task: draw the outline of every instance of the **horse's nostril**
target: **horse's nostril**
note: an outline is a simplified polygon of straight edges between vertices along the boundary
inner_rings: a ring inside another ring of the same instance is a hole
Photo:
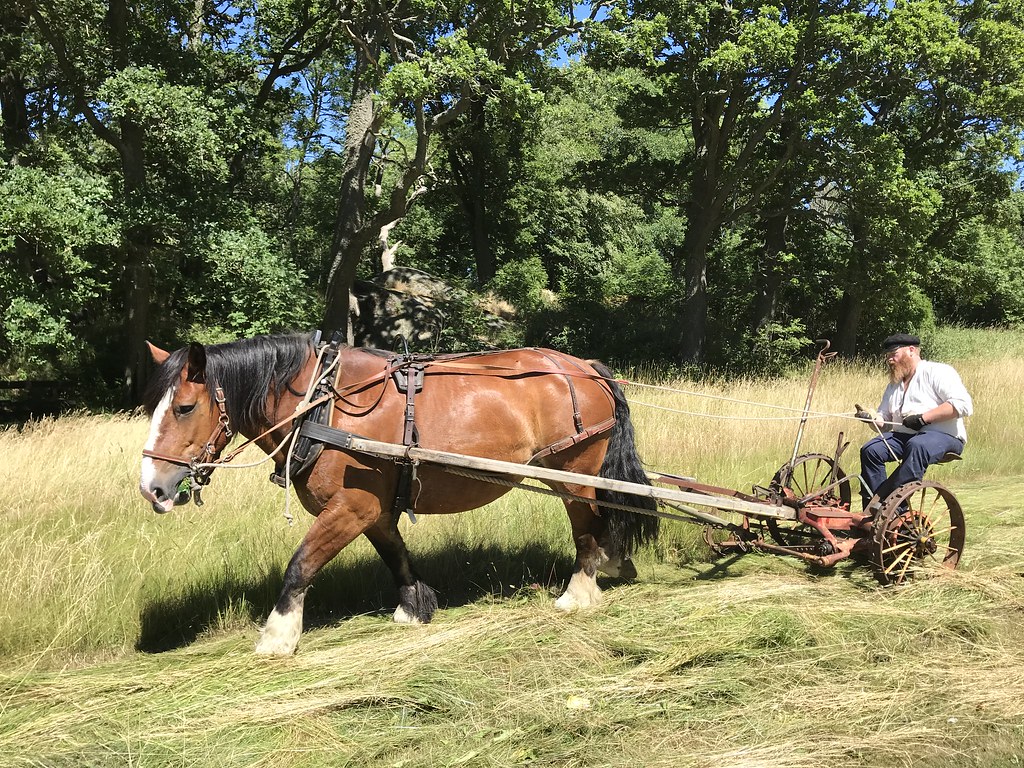
[[[167,496],[163,489],[159,487],[153,487],[153,493],[157,501],[161,501],[166,500]]]

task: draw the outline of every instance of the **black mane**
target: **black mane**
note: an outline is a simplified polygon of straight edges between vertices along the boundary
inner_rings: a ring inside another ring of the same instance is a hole
[[[211,395],[218,386],[224,390],[229,420],[233,431],[260,432],[270,424],[267,414],[268,399],[280,397],[284,389],[295,377],[313,352],[312,333],[285,335],[259,336],[226,343],[206,346],[206,385]],[[148,386],[144,399],[144,408],[151,415],[168,389],[179,385],[181,369],[187,361],[188,347],[176,351],[158,368]]]

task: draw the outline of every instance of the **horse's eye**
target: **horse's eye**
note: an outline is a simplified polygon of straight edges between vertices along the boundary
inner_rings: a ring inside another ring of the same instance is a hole
[[[175,414],[178,416],[183,416],[187,415],[193,411],[195,407],[194,402],[193,404],[181,405],[174,407]]]

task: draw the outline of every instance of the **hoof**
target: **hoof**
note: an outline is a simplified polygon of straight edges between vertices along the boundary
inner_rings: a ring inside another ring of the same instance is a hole
[[[634,564],[631,559],[612,558],[605,563],[598,567],[599,571],[613,578],[619,578],[627,580],[634,580],[637,576],[637,571]]]
[[[578,602],[573,596],[566,592],[556,599],[555,604],[556,609],[565,612],[572,612],[580,609],[581,607]]]
[[[394,619],[397,623],[414,624],[426,624],[430,622],[438,606],[436,593],[432,588],[420,581],[416,581],[415,584],[399,587],[399,604],[394,614]]]
[[[424,623],[418,617],[407,612],[400,604],[396,609],[393,615],[393,618],[396,623],[405,624],[420,625]]]
[[[596,579],[592,576],[587,576],[581,571],[577,571],[571,578],[564,593],[557,599],[555,605],[557,609],[568,612],[573,610],[589,608],[598,604],[601,599],[601,591],[597,584]]]
[[[285,615],[278,614],[275,609],[270,615],[265,626],[261,631],[261,635],[255,646],[255,651],[258,655],[279,656],[288,656],[293,654],[296,650],[301,633],[301,612],[295,612]]]
[[[254,652],[258,655],[284,657],[294,655],[297,645],[291,645],[276,639],[268,640],[261,638],[256,644]]]

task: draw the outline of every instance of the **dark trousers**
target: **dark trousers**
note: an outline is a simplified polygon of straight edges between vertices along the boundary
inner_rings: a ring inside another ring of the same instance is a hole
[[[958,438],[939,431],[926,431],[915,433],[900,433],[890,432],[874,437],[862,446],[860,454],[861,460],[861,476],[864,481],[861,485],[862,502],[865,507],[871,496],[869,488],[883,500],[896,488],[905,483],[916,480],[922,480],[928,466],[936,462],[947,452],[961,453],[965,444]],[[890,477],[886,477],[886,463],[894,460],[893,455],[902,461]]]

